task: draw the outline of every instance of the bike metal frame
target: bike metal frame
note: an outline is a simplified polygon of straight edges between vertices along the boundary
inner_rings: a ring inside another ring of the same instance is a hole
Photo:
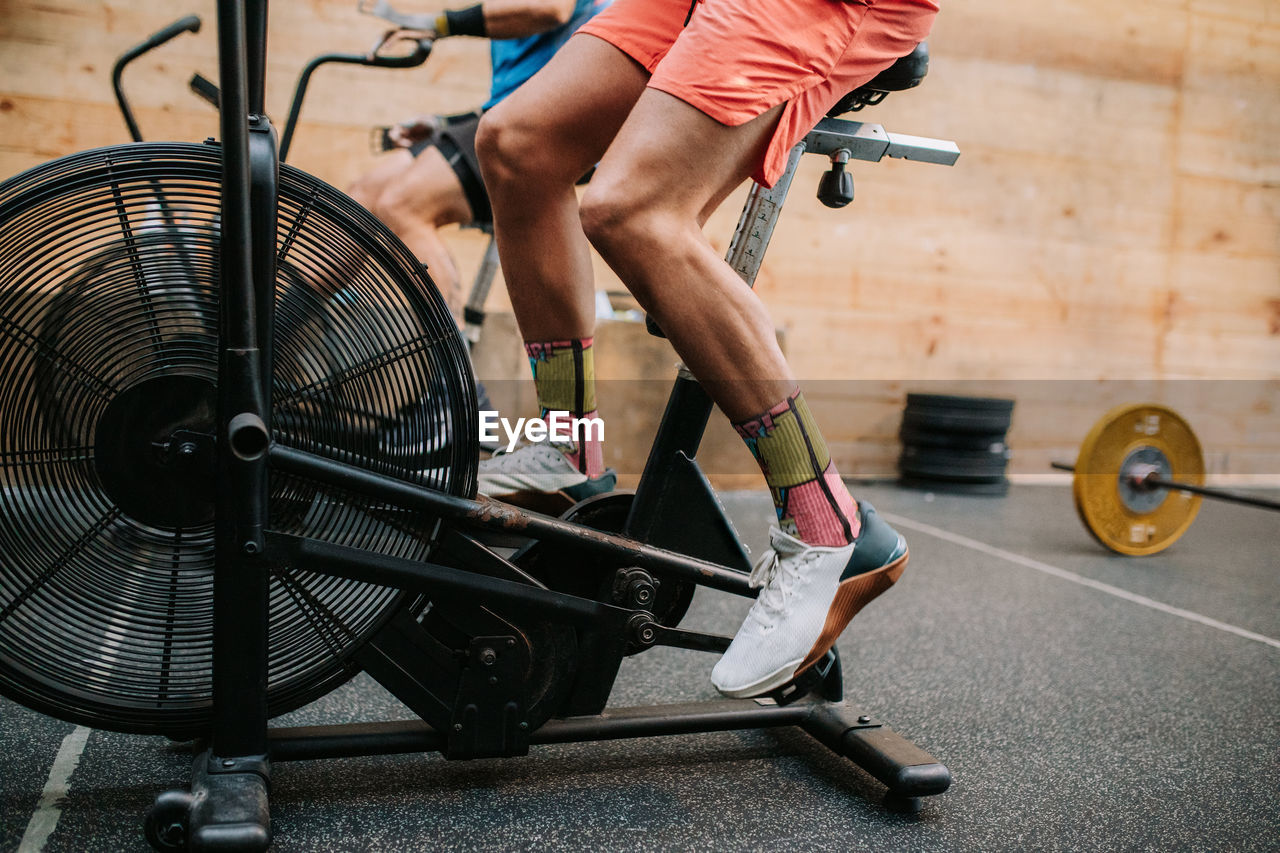
[[[694,458],[712,407],[710,399],[687,371],[680,372],[622,535],[613,535],[483,498],[469,501],[270,442],[270,390],[278,156],[274,130],[263,114],[267,0],[218,0],[222,154],[222,313],[219,333],[218,434],[213,710],[209,747],[195,762],[183,836],[192,849],[261,850],[271,843],[268,796],[271,761],[449,749],[449,736],[418,720],[269,731],[266,706],[268,577],[274,560],[302,560],[314,571],[411,590],[460,592],[481,601],[514,602],[531,615],[588,629],[598,636],[714,651],[725,649],[729,639],[658,625],[648,613],[535,586],[515,578],[433,562],[417,562],[266,531],[269,469],[297,474],[440,518],[448,531],[493,530],[553,542],[742,596],[755,596],[744,572],[747,558]],[[793,704],[746,700],[619,710],[603,715],[552,720],[513,743],[506,754],[520,754],[533,744],[778,726],[801,726],[833,750],[861,765],[888,786],[890,795],[905,801],[946,791],[951,777],[945,766],[873,718],[844,705],[837,659],[818,677],[818,695]],[[753,283],[798,160],[804,151],[873,162],[887,155],[949,164],[959,155],[953,144],[891,135],[876,125],[827,119],[793,151],[786,175],[771,189],[753,188],[728,257],[747,283]],[[677,507],[684,518],[693,504],[723,523],[694,549],[664,517]],[[598,673],[606,696],[622,655]],[[476,557],[500,565],[503,559],[482,548]],[[168,792],[156,800],[160,809],[181,792]]]

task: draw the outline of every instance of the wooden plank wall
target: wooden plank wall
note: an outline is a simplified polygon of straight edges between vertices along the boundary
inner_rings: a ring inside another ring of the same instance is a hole
[[[898,162],[853,167],[858,200],[843,212],[828,211],[812,198],[824,163],[804,163],[759,283],[845,474],[891,473],[903,393],[913,389],[1015,395],[1014,471],[1038,476],[1050,458],[1069,458],[1091,423],[1111,405],[1146,396],[1180,407],[1201,435],[1214,473],[1275,480],[1280,469],[1280,126],[1280,0],[1062,0],[1049,6],[1005,0],[947,2],[932,35],[932,74],[919,90],[894,96],[864,116],[899,132],[956,139],[964,154],[954,169]],[[185,35],[138,63],[125,79],[144,131],[150,138],[198,140],[215,132],[215,114],[185,89],[191,71],[216,76],[213,0],[40,0],[0,0],[0,178],[60,154],[127,139],[111,98],[108,75],[114,56],[174,18],[194,11],[207,22],[199,35]],[[428,65],[410,72],[330,67],[316,75],[292,161],[341,187],[370,164],[368,129],[419,112],[470,108],[487,90],[487,48],[481,40],[453,39],[441,43]],[[354,10],[354,0],[277,0],[272,9],[268,95],[271,114],[282,121],[293,80],[306,58],[323,51],[363,51],[383,28]],[[475,269],[483,243],[469,231],[453,238],[465,276]],[[610,362],[617,378],[665,360],[622,352]],[[732,200],[708,225],[714,243],[726,245],[737,210]],[[616,453],[638,470],[643,451],[628,439]],[[520,370],[519,357],[494,360],[513,376]],[[601,289],[619,285],[599,263]],[[507,304],[498,287],[491,306]]]

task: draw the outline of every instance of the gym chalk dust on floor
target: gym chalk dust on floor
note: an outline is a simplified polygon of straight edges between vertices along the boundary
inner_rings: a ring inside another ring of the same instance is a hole
[[[1068,488],[1016,485],[1006,498],[945,496],[876,485],[855,488],[908,535],[912,563],[898,586],[857,618],[840,641],[848,700],[918,743],[950,767],[954,786],[911,817],[885,811],[880,784],[795,729],[536,747],[527,758],[453,763],[420,755],[277,764],[272,809],[277,851],[540,850],[941,850],[1280,850],[1280,582],[1276,516],[1265,511],[1206,501],[1192,529],[1162,555],[1133,559],[1110,555],[1095,544],[1076,520]],[[142,815],[159,791],[188,783],[189,753],[163,740],[78,729],[0,699],[0,849],[60,851],[143,851]],[[659,648],[625,662],[612,699],[614,706],[712,699],[710,655]],[[367,677],[362,676],[320,701],[276,722],[282,725],[402,718],[408,713]],[[685,624],[731,634],[746,610],[743,599],[701,591]],[[726,495],[729,510],[757,553],[772,511],[766,494]]]

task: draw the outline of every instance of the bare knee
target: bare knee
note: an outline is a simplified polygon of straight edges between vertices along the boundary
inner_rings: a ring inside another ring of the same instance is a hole
[[[486,186],[493,192],[520,181],[526,164],[523,153],[536,147],[536,143],[521,126],[521,122],[509,116],[509,112],[499,106],[487,112],[482,118],[477,130],[475,141],[477,155]]]
[[[580,206],[580,216],[583,229],[588,239],[605,258],[643,257],[661,241],[661,235],[670,230],[669,217],[664,213],[640,203],[623,189],[591,184],[583,197]]]
[[[652,274],[655,261],[673,260],[683,252],[688,231],[679,216],[668,210],[647,204],[620,188],[589,187],[581,202],[580,215],[583,229],[588,239],[600,254],[623,279],[633,294],[646,308],[654,309],[661,300],[658,290],[659,277]]]
[[[570,187],[586,169],[578,170],[572,163],[575,153],[556,143],[557,135],[554,128],[546,127],[511,101],[506,101],[484,114],[477,130],[475,144],[485,183],[491,193],[500,193],[507,189],[519,190],[533,184],[560,184]]]
[[[635,214],[625,202],[612,192],[601,191],[595,186],[589,186],[580,203],[579,215],[584,232],[591,243],[607,259],[614,251],[614,247],[625,242],[622,236],[623,229],[630,227]]]

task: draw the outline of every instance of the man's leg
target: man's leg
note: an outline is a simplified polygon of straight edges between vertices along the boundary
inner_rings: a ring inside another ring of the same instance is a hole
[[[728,417],[739,427],[767,474],[784,526],[813,545],[844,545],[857,534],[856,507],[832,467],[826,447],[801,397],[796,401],[796,382],[777,344],[771,319],[762,303],[705,238],[700,227],[709,204],[718,201],[755,169],[772,135],[781,106],[739,127],[727,127],[678,99],[657,90],[647,90],[605,158],[583,204],[583,225],[604,257],[662,327],[683,359]],[[759,435],[761,419],[770,426],[775,420],[789,425],[776,435]]]
[[[729,418],[736,421],[758,414],[788,395],[797,384],[776,342],[773,324],[764,305],[705,238],[701,226],[711,202],[721,200],[752,173],[770,140],[781,106],[739,127],[727,127],[671,95],[651,89],[645,91],[597,170],[583,200],[581,221],[591,242],[666,333],[683,360]]]
[[[396,180],[412,164],[413,156],[408,149],[396,148],[384,153],[377,158],[369,169],[357,177],[347,188],[347,194],[367,209],[371,209],[380,194]]]
[[[495,229],[506,283],[528,352],[543,416],[552,411],[567,411],[575,419],[596,419],[593,365],[594,291],[589,248],[579,221],[576,181],[596,163],[646,84],[647,72],[609,44],[588,35],[572,38],[543,70],[483,118],[476,142],[494,213]],[[616,479],[604,466],[600,434],[587,431],[571,442],[529,446],[481,463],[479,489],[484,494],[546,510],[545,495],[559,493],[570,502],[614,487]]]
[[[404,150],[388,153],[376,168],[353,184],[351,195],[373,213],[397,235],[425,266],[455,316],[460,313],[463,300],[460,277],[455,263],[437,230],[448,225],[470,222],[472,213],[458,177],[437,148],[428,145],[416,158]]]
[[[775,338],[772,321],[761,302],[702,235],[701,226],[709,209],[757,168],[772,137],[781,106],[737,127],[725,126],[671,95],[650,88],[644,93],[603,160],[581,205],[586,235],[668,335],[683,360],[739,430],[759,462],[772,491],[782,529],[773,531],[770,548],[751,580],[764,588],[731,646],[712,673],[715,686],[731,696],[756,695],[782,686],[823,657],[855,613],[895,582],[907,560],[906,543],[867,506],[857,507],[842,483]]]
[[[477,149],[494,211],[495,227],[505,280],[524,337],[528,342],[590,338],[594,327],[594,296],[590,252],[579,221],[576,182],[600,159],[645,86],[649,75],[639,65],[603,40],[579,34],[570,39],[549,63],[511,96],[486,113],[477,136]]]

